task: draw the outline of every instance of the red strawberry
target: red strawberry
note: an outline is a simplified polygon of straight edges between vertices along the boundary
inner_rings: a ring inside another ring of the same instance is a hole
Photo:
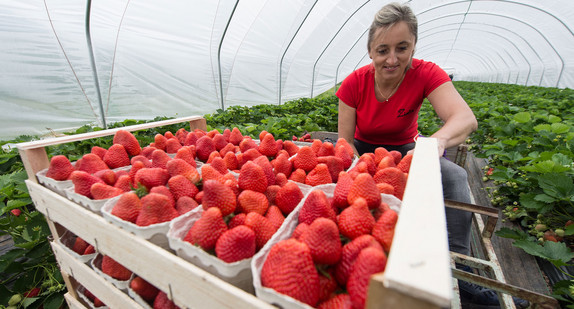
[[[29,290],[22,294],[24,298],[29,298],[36,297],[40,294],[41,290],[40,288],[36,287],[33,288]]]
[[[216,151],[215,145],[212,138],[211,138],[207,136],[202,136],[204,137],[199,138],[196,143],[196,152],[197,158],[203,162],[207,162],[208,159],[210,155],[213,151]]]
[[[97,182],[93,184],[90,188],[90,192],[92,197],[92,199],[97,200],[107,199],[123,194],[124,192],[123,190],[106,184],[102,182],[102,183]]]
[[[94,176],[98,177],[103,180],[106,184],[113,186],[115,183],[117,179],[116,176],[116,172],[110,169],[105,169],[107,170],[101,170],[93,174]]]
[[[362,249],[352,267],[347,284],[347,288],[354,308],[364,308],[366,299],[370,277],[374,274],[383,272],[385,268],[387,259],[385,254],[380,250],[371,247]]]
[[[213,151],[209,156],[206,162],[206,163],[210,163],[211,164],[215,158],[221,158],[221,156],[218,151]]]
[[[129,156],[123,145],[119,144],[114,144],[109,148],[104,157],[103,160],[107,165],[111,169],[119,168],[120,167],[127,166],[131,164]]]
[[[304,195],[298,185],[292,182],[289,182],[283,186],[277,193],[275,198],[276,204],[281,210],[284,215],[286,216],[292,212],[303,198]]]
[[[329,267],[319,272],[319,282],[320,288],[319,301],[320,303],[332,297],[339,286],[335,278],[334,267]]]
[[[281,211],[277,206],[273,205],[269,207],[265,216],[272,224],[274,226],[275,230],[278,230],[284,222],[285,218]]]
[[[179,214],[181,215],[190,211],[198,207],[199,205],[196,200],[188,196],[182,196],[177,200],[176,205],[175,207]]]
[[[105,255],[104,255],[101,262],[101,268],[102,272],[117,280],[124,281],[129,280],[132,274],[132,272],[128,269],[110,257]]]
[[[214,129],[212,130],[208,132],[207,131],[207,136],[213,139],[215,135],[217,135],[222,134],[216,129]]]
[[[408,173],[410,169],[410,166],[412,161],[413,155],[411,154],[406,154],[397,165],[397,168],[403,172],[404,173]]]
[[[354,179],[350,189],[347,197],[349,204],[353,204],[356,199],[361,198],[365,199],[370,210],[378,207],[381,201],[381,196],[379,191],[376,185],[375,181],[371,175],[367,173],[361,173]]]
[[[344,171],[339,173],[338,180],[334,190],[333,203],[334,206],[340,209],[346,208],[349,204],[347,197],[353,182],[353,180],[347,172]]]
[[[240,173],[238,178],[239,186],[240,190],[251,190],[259,192],[265,192],[268,185],[266,176],[262,167],[253,162],[249,161],[241,167]]]
[[[319,277],[312,260],[312,257],[309,248],[304,244],[295,239],[291,238],[279,242],[272,247],[263,265],[261,272],[261,280],[262,286],[273,289],[278,292],[286,295],[311,306],[315,306],[319,299]]]
[[[82,254],[82,255],[86,255],[93,254],[95,253],[95,249],[93,245],[88,245],[88,246]]]
[[[320,163],[319,162],[314,169],[310,171],[305,180],[305,184],[312,186],[315,186],[319,185],[332,183],[332,180],[331,175],[328,168],[326,164]]]
[[[213,140],[215,148],[218,152],[224,148],[228,143],[225,139],[225,137],[221,134],[217,134],[213,136]]]
[[[275,184],[281,187],[288,183],[288,179],[285,174],[281,173],[277,173],[275,179]]]
[[[285,174],[286,177],[289,177],[293,168],[292,162],[290,161],[288,156],[286,155],[278,155],[272,163],[274,170],[275,173],[281,173]]]
[[[224,232],[219,238],[216,243],[215,250],[217,257],[227,263],[231,263],[253,257],[256,251],[256,236],[254,231],[250,228],[244,225],[240,225]]]
[[[251,212],[246,215],[245,221],[245,225],[250,228],[255,232],[256,239],[256,243],[257,251],[261,249],[267,242],[272,237],[276,230],[273,224],[265,217],[255,212]]]
[[[92,199],[91,188],[94,183],[105,183],[101,179],[84,171],[73,171],[70,177],[74,185],[74,192]]]
[[[198,184],[201,178],[201,176],[195,167],[194,167],[182,159],[176,159],[174,158],[167,162],[166,167],[168,172],[171,177],[178,175],[184,176],[187,179],[194,184]]]
[[[111,214],[123,220],[135,223],[137,218],[138,217],[142,207],[141,201],[135,192],[127,192],[122,195],[112,209]]]
[[[322,147],[322,141],[317,139],[315,139],[312,141],[312,145],[310,146],[314,153],[317,155],[319,151]]]
[[[153,309],[179,309],[179,307],[174,304],[168,297],[166,293],[162,291],[159,291],[159,292],[155,299],[153,303]],[[193,134],[189,134],[187,135],[191,135]]]
[[[125,149],[130,156],[139,155],[141,151],[141,147],[136,137],[131,132],[124,130],[118,130],[115,134],[113,140],[113,144],[121,144]]]
[[[335,150],[335,156],[343,161],[343,169],[346,170],[352,165],[353,161],[353,156],[350,156],[348,152],[342,147],[336,147]]]
[[[240,213],[235,215],[229,220],[228,227],[230,229],[240,225],[244,225],[246,217],[246,214],[244,213]]]
[[[292,234],[291,237],[297,239],[301,241],[301,239],[302,235],[306,233],[308,230],[310,225],[305,223],[298,223],[298,224]]]
[[[49,167],[45,176],[58,181],[62,181],[67,180],[75,169],[67,157],[63,155],[56,155],[51,158]]]
[[[371,176],[374,175],[377,169],[377,167],[375,163],[373,156],[372,158],[372,153],[365,153],[359,158],[358,163],[363,162],[365,162],[367,166],[367,170],[368,172]]]
[[[259,153],[258,148],[259,147],[255,141],[249,137],[247,136],[245,136],[243,140],[240,142],[239,147],[240,151],[243,153],[244,153],[251,149],[257,150],[257,153]]]
[[[231,131],[230,133],[228,142],[232,143],[232,144],[237,146],[242,142],[244,138],[242,134],[238,128],[236,127],[234,127]]]
[[[225,163],[227,169],[232,171],[238,169],[238,162],[237,157],[232,151],[228,152],[224,155],[223,160]]]
[[[141,199],[142,207],[140,212],[136,220],[136,225],[141,226],[148,226],[154,224],[166,222],[170,221],[175,218],[179,215],[175,208],[170,205],[170,201],[168,197],[162,194],[154,193],[149,193]]]
[[[306,176],[307,176],[306,172],[302,169],[295,169],[288,178],[288,179],[292,181],[301,183],[305,183]]]
[[[195,156],[193,151],[191,147],[184,146],[178,150],[174,158],[175,159],[179,159],[183,160],[195,168],[197,167],[197,164],[195,160]]]
[[[317,154],[318,157],[325,156],[333,156],[335,155],[334,146],[331,142],[323,142]]]
[[[394,159],[394,163],[397,164],[401,161],[402,157],[402,155],[399,151],[393,150],[389,152],[392,156]]]
[[[269,133],[265,134],[258,147],[258,151],[265,156],[270,157],[275,157],[278,151],[277,146],[277,144],[273,135]]]
[[[144,163],[141,161],[136,161],[132,164],[131,168],[128,173],[132,181],[132,184],[135,177],[136,173],[141,169],[146,167]]]
[[[225,139],[226,142],[229,142],[229,139],[231,134],[231,130],[229,128],[225,128],[222,134]]]
[[[151,284],[144,279],[136,275],[130,282],[130,288],[136,293],[144,300],[148,302],[153,302],[157,295],[158,295],[159,291],[156,287]]]
[[[20,213],[22,213],[20,209],[13,209],[9,212],[13,213],[11,214],[15,216],[18,217],[22,214]]]
[[[343,138],[338,138],[335,148],[339,148],[340,147],[344,149],[352,159],[354,156],[354,151],[352,146]]]
[[[326,218],[336,222],[336,214],[332,207],[330,202],[324,192],[320,190],[312,190],[307,196],[300,210],[298,218],[299,223],[306,223],[310,225],[318,218]]]
[[[107,149],[97,146],[93,146],[91,149],[91,153],[94,154],[98,155],[102,160],[104,156],[107,151]]]
[[[164,135],[158,133],[154,136],[154,140],[155,148],[165,151],[166,147],[167,139]]]
[[[236,146],[231,143],[227,142],[225,146],[221,149],[219,150],[219,154],[223,157],[229,152],[230,152],[234,153],[236,149],[235,148]]]
[[[158,149],[159,148],[153,147],[151,145],[143,148],[140,154],[146,157],[146,158],[151,159],[151,155],[153,152],[154,151]]]
[[[225,179],[223,175],[209,164],[203,164],[200,169],[203,182],[205,182],[208,180],[215,180],[221,183],[225,183]]]
[[[279,185],[269,185],[264,194],[266,196],[270,206],[276,204],[275,200],[277,193],[281,188]]]
[[[377,183],[376,185],[379,190],[379,191],[381,194],[385,194],[394,195],[394,187],[390,184],[383,182],[381,183]]]
[[[283,144],[283,149],[287,151],[290,157],[296,155],[299,150],[299,146],[298,146],[294,143],[290,141],[284,141]]]
[[[212,167],[223,175],[229,172],[229,170],[224,160],[224,159],[219,156],[212,158],[211,162],[208,162]]]
[[[264,215],[267,211],[269,204],[267,197],[263,193],[250,190],[243,190],[237,198],[238,202],[238,211],[245,213],[254,212]]]
[[[168,184],[169,190],[173,195],[175,201],[179,200],[181,197],[186,196],[193,198],[199,191],[195,184],[183,175],[175,175],[168,180]]]
[[[128,175],[124,175],[119,177],[114,185],[114,187],[118,188],[125,192],[129,192],[131,189],[131,188],[133,185],[131,177]]]
[[[181,128],[177,130],[175,136],[182,145],[185,141],[186,136],[190,133],[184,128]]]
[[[218,181],[214,180],[208,180],[203,183],[203,192],[202,203],[204,211],[210,208],[218,208],[223,216],[226,216],[234,212],[237,206],[237,198],[235,194],[230,187]]]
[[[396,212],[392,210],[388,210],[383,213],[377,221],[373,228],[372,233],[373,237],[381,244],[385,252],[390,252],[396,224],[398,219],[398,216]]]
[[[190,146],[194,145],[195,146],[198,139],[197,135],[194,133],[189,133],[191,134],[187,134],[184,143],[182,144],[186,146]]]
[[[166,169],[167,165],[167,164],[171,159],[171,158],[164,150],[158,149],[153,151],[151,155],[152,167],[155,168],[159,168]]]
[[[394,189],[394,196],[402,200],[407,180],[405,174],[399,169],[395,167],[388,167],[377,171],[374,177],[374,181],[377,183],[387,183],[392,185]]]
[[[335,276],[339,284],[345,286],[347,283],[351,270],[353,264],[354,264],[357,257],[362,250],[363,249],[369,247],[373,247],[382,252],[383,249],[377,240],[371,235],[366,234],[358,237],[343,246],[341,258],[339,262],[336,266],[335,272]]]
[[[79,255],[83,255],[84,251],[85,252],[89,245],[85,240],[80,237],[76,237],[76,238],[73,245],[72,250],[78,254]]]
[[[390,154],[387,156],[383,157],[377,166],[377,171],[383,169],[387,167],[396,167],[396,165],[394,162],[394,158]]]
[[[338,218],[338,223],[341,234],[350,239],[354,239],[365,234],[370,234],[375,224],[375,220],[373,216],[370,212],[365,199],[361,198],[357,198],[352,204],[341,212]]]
[[[169,180],[170,176],[166,169],[160,168],[142,168],[137,171],[134,177],[134,182],[138,187],[143,186],[149,191],[152,187],[166,185],[168,180]]]
[[[254,159],[253,162],[260,166],[263,170],[267,179],[267,185],[270,186],[275,184],[275,173],[274,173],[272,164],[270,163],[268,158],[264,156],[261,156]]]
[[[166,142],[166,147],[165,152],[169,154],[175,154],[181,147],[182,149],[182,145],[177,138],[173,137],[174,138],[169,138]]]
[[[340,172],[345,170],[343,161],[342,159],[335,156],[321,156],[323,157],[318,157],[318,163],[323,163],[327,165],[330,174],[332,179],[332,182],[335,183],[338,181],[338,176]]]
[[[377,164],[378,165],[383,158],[389,156],[393,157],[392,156],[387,150],[386,148],[382,147],[377,147],[374,152],[375,156],[375,164]]]
[[[308,245],[315,264],[321,264],[334,265],[340,260],[342,247],[339,235],[339,230],[335,222],[326,218],[318,218],[310,224],[308,229],[301,237],[301,241]]]
[[[336,294],[334,295],[330,298],[319,304],[318,309],[352,309],[353,307],[349,294],[344,293],[346,294]]]
[[[378,221],[382,214],[388,210],[390,210],[391,209],[389,205],[387,203],[383,202],[381,202],[380,206],[372,212],[374,217],[376,221]]]
[[[318,163],[316,153],[308,146],[304,146],[299,149],[297,155],[293,159],[293,167],[296,169],[301,169],[307,172],[313,170]]]
[[[228,229],[221,212],[218,207],[210,207],[202,212],[200,219],[196,221],[188,232],[184,239],[192,244],[197,245],[206,250],[210,250],[214,249],[218,238]]]
[[[94,154],[89,153],[83,155],[82,158],[77,161],[74,168],[78,171],[84,171],[90,174],[93,174],[100,170],[108,169],[109,168],[105,162],[99,156]]]
[[[156,193],[164,195],[168,197],[170,201],[169,204],[171,207],[175,207],[176,201],[174,195],[167,186],[155,186],[148,192],[151,193]]]

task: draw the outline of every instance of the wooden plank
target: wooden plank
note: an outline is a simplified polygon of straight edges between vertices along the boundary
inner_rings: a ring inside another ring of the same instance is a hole
[[[72,295],[68,293],[67,293],[63,295],[70,309],[87,309],[81,302]]]
[[[47,215],[52,221],[60,223],[78,236],[93,244],[99,252],[110,256],[160,289],[173,296],[174,302],[179,305],[192,304],[200,308],[273,308],[272,306],[208,273],[173,254],[108,222],[102,217],[49,190],[39,184],[26,180],[31,196],[35,202],[38,210]]]
[[[448,307],[453,297],[449,250],[448,245],[440,169],[436,139],[432,138],[419,138],[416,145],[398,221],[395,230],[393,242],[385,272],[374,276],[372,280],[379,281],[378,286],[382,286],[387,289],[370,289],[371,295],[380,295],[384,293],[402,298],[404,302],[393,302],[398,298],[388,297],[378,297],[369,303],[370,308],[429,308],[429,306]],[[406,296],[418,300],[411,302],[406,301]]]

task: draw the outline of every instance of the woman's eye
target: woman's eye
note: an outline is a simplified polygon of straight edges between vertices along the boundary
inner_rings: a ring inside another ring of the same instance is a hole
[[[386,48],[385,50],[379,50],[378,53],[381,54],[386,54],[387,52]]]

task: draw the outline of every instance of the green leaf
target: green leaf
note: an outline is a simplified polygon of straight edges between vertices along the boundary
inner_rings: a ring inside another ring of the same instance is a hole
[[[556,242],[548,241],[544,242],[544,247],[535,242],[524,240],[518,240],[513,243],[514,246],[522,249],[529,254],[545,259],[549,261],[557,267],[562,266],[566,266],[569,261],[574,258],[574,253],[567,247],[565,243],[561,242]]]
[[[521,240],[528,239],[529,235],[525,232],[521,230],[506,228],[508,227],[503,227],[499,229],[501,230],[496,231],[495,234],[500,237],[513,239],[517,240]]]
[[[547,124],[542,124],[534,127],[534,130],[537,132],[544,131],[542,130],[551,132],[552,130],[552,129],[551,125]]]
[[[49,296],[43,303],[44,309],[57,309],[61,307],[64,302],[64,298],[62,294],[54,293]]]
[[[570,224],[570,225],[565,227],[564,229],[566,237],[567,236],[574,235],[574,224]]]
[[[552,210],[553,208],[552,204],[544,203],[536,200],[536,198],[537,194],[533,193],[528,193],[524,194],[521,194],[519,200],[520,200],[520,204],[526,208],[531,211],[535,211],[542,214],[546,213]]]
[[[562,122],[562,119],[559,117],[554,115],[550,115],[548,119],[549,122],[552,123],[557,123]]]
[[[556,201],[556,199],[549,196],[545,194],[537,194],[534,199],[537,201],[543,202],[546,203],[552,203]]]
[[[541,175],[538,179],[539,185],[544,191],[547,195],[563,200],[571,200],[572,196],[574,193],[574,184],[571,177],[564,174],[553,173]]]
[[[12,263],[17,259],[25,255],[26,251],[19,248],[13,248],[13,249],[5,253],[1,256],[0,257],[0,272],[4,272],[8,267]]]
[[[531,116],[529,112],[521,112],[514,115],[514,120],[519,123],[526,123],[531,121]]]
[[[563,134],[569,132],[570,130],[570,126],[567,125],[562,123],[552,123],[551,125],[551,129],[553,133],[559,134]]]

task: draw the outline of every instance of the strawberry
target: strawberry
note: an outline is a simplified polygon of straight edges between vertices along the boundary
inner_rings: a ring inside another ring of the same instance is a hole
[[[215,148],[218,152],[224,148],[228,143],[225,139],[225,137],[221,134],[217,134],[213,136],[213,140]]]
[[[338,228],[335,222],[326,218],[318,218],[310,224],[308,229],[301,237],[301,241],[309,246],[314,263],[332,265],[336,264],[340,260],[342,247]]]
[[[392,210],[384,211],[374,226],[372,232],[373,237],[381,244],[385,252],[390,252],[396,224],[398,219],[398,216],[396,212]]]
[[[319,301],[320,303],[332,297],[335,293],[339,286],[335,278],[334,269],[333,267],[329,267],[319,272],[319,284],[320,288]]]
[[[92,197],[92,199],[96,200],[100,200],[107,199],[123,194],[124,192],[123,190],[109,185],[102,182],[95,182],[90,188],[90,193]]]
[[[335,269],[335,276],[339,284],[345,286],[347,283],[351,270],[352,266],[362,249],[369,247],[373,247],[382,252],[383,249],[378,241],[371,235],[365,234],[354,239],[350,242],[344,245],[342,249],[342,253],[341,258]]]
[[[312,260],[311,252],[305,244],[295,239],[292,238],[276,243],[270,250],[261,270],[261,280],[262,286],[273,289],[278,292],[286,295],[311,306],[315,306],[319,299],[319,277]]]
[[[267,179],[267,184],[268,186],[276,184],[275,183],[275,175],[272,164],[270,163],[268,158],[264,156],[259,156],[253,160],[253,162],[260,166],[263,170]]]
[[[394,196],[402,200],[407,180],[405,174],[399,169],[395,167],[388,167],[377,171],[374,177],[374,181],[377,183],[387,183],[392,185],[394,189]]]
[[[103,273],[117,280],[124,281],[129,280],[132,274],[132,272],[128,269],[110,257],[105,255],[103,255],[101,263],[101,269]]]
[[[377,147],[374,152],[375,158],[375,164],[378,165],[383,158],[388,156],[392,157],[392,156],[386,148],[382,147]],[[394,164],[394,160],[393,158],[393,162]]]
[[[343,161],[341,158],[334,156],[321,156],[319,157],[318,158],[318,164],[323,163],[327,165],[331,178],[333,183],[336,183],[338,179],[338,176],[340,172],[345,170]]]
[[[91,153],[94,154],[98,155],[102,160],[104,156],[107,151],[107,149],[97,146],[93,146],[91,149]]]
[[[207,163],[212,163],[215,158],[221,158],[221,156],[218,151],[214,151],[212,152],[211,152],[206,162]]]
[[[239,186],[240,190],[251,190],[264,193],[268,185],[266,176],[264,171],[262,167],[253,162],[249,161],[241,167],[240,173],[238,178]]]
[[[144,279],[136,275],[130,282],[130,288],[144,300],[148,302],[152,302],[158,294],[159,290],[154,286],[148,282]]]
[[[191,147],[184,146],[178,150],[174,158],[175,159],[180,159],[191,165],[192,167],[197,168],[197,164],[195,160],[195,156],[193,151]]]
[[[290,157],[293,156],[298,153],[299,149],[299,146],[298,146],[294,143],[291,141],[284,141],[283,144],[283,149],[287,151]]]
[[[342,147],[335,147],[335,156],[343,161],[343,169],[345,170],[349,169],[353,162],[353,156],[350,156],[348,152]]]
[[[197,193],[194,199],[195,199],[198,204],[202,204],[202,201],[204,192],[202,191],[201,191]]]
[[[397,164],[401,161],[402,157],[402,155],[399,151],[393,150],[389,152],[392,156],[394,159],[394,163]]]
[[[265,156],[270,157],[275,157],[278,151],[277,146],[277,144],[273,135],[269,133],[268,132],[260,141],[260,143],[258,147],[258,151]]]
[[[226,223],[223,219],[221,211],[216,207],[210,207],[202,212],[201,217],[193,225],[183,240],[199,246],[205,250],[211,250],[215,248],[217,240],[224,232],[228,230]]]
[[[223,175],[209,164],[203,164],[200,168],[203,182],[204,182],[208,180],[215,180],[221,183],[225,183],[225,179]]]
[[[305,184],[312,186],[315,186],[323,184],[327,184],[332,183],[332,180],[331,175],[328,168],[326,164],[320,163],[319,162],[314,169],[310,171],[305,180]]]
[[[169,190],[173,195],[175,201],[179,200],[181,197],[186,196],[193,198],[200,191],[191,180],[182,175],[175,175],[168,180],[168,184]]]
[[[89,245],[85,240],[80,237],[76,237],[76,238],[73,245],[72,250],[73,251],[79,255],[83,255],[84,251],[85,252]]]
[[[314,153],[317,155],[319,151],[322,147],[322,141],[317,139],[314,139],[312,142],[311,146],[310,146]]]
[[[166,222],[170,221],[175,218],[179,215],[175,208],[170,205],[170,201],[168,197],[162,194],[154,193],[149,193],[141,199],[142,207],[140,212],[136,220],[136,225],[141,226],[148,226],[154,224]]]
[[[137,218],[138,217],[142,207],[141,201],[135,192],[129,192],[121,195],[121,196],[112,209],[111,214],[123,220],[135,223]]]
[[[58,181],[62,181],[67,180],[75,169],[67,157],[63,155],[55,155],[50,160],[50,164],[46,173],[46,177],[48,177]]]
[[[224,155],[223,160],[228,170],[234,170],[238,169],[238,161],[237,157],[232,151],[228,152]]]
[[[127,192],[131,191],[131,188],[133,184],[132,181],[131,177],[128,175],[123,175],[118,178],[114,185],[114,187],[118,188],[125,192]]]
[[[277,194],[277,192],[282,188],[278,185],[272,185],[268,186],[264,194],[266,196],[270,206],[273,205],[275,205],[275,198]]]
[[[279,173],[283,173],[287,177],[289,177],[293,168],[293,164],[292,163],[287,155],[278,155],[272,163],[274,170],[275,174]]]
[[[277,153],[276,156],[283,150],[283,142],[285,142],[281,139],[277,139],[276,142]],[[284,152],[288,154],[286,151]]]
[[[288,183],[288,179],[285,174],[281,173],[277,173],[275,179],[275,184],[281,187]]]
[[[334,146],[331,142],[323,142],[321,145],[321,147],[317,153],[318,158],[319,157],[326,156],[333,156],[335,155]]]
[[[146,167],[144,163],[141,161],[134,161],[132,165],[128,173],[128,174],[132,180],[132,183],[135,178],[136,173],[141,169]]]
[[[352,146],[343,138],[338,138],[335,148],[341,147],[342,148],[346,151],[351,158],[355,157],[354,156],[354,151]]]
[[[151,159],[151,155],[153,152],[154,151],[158,149],[159,148],[154,147],[150,145],[151,146],[149,146],[142,148],[142,150],[140,154],[144,156],[149,159]]]
[[[228,227],[230,229],[240,225],[244,225],[246,217],[246,214],[244,213],[240,213],[235,215],[229,220]]]
[[[387,167],[396,167],[396,165],[394,162],[394,158],[389,154],[381,159],[377,166],[377,171],[378,171]]]
[[[245,221],[245,225],[250,228],[255,232],[256,239],[256,243],[257,251],[261,249],[267,242],[272,237],[276,230],[273,224],[265,217],[255,212],[251,212],[246,215]]]
[[[108,150],[104,156],[103,160],[111,170],[112,169],[130,165],[131,164],[129,156],[123,145],[119,144],[113,144]]]
[[[190,211],[198,207],[199,205],[196,200],[188,196],[181,196],[177,201],[175,207],[179,215],[180,214],[181,215]]]
[[[203,162],[207,162],[208,159],[210,155],[213,151],[216,151],[215,145],[212,138],[211,138],[207,136],[202,136],[204,137],[199,138],[196,143],[196,152],[197,158]]]
[[[258,146],[259,147],[255,141],[249,137],[247,136],[245,136],[243,140],[240,142],[239,147],[240,151],[243,153],[244,153],[251,149],[257,150],[257,153],[261,155],[258,150]]]
[[[131,132],[124,130],[118,130],[114,135],[113,140],[113,144],[119,144],[123,146],[129,156],[139,155],[141,151],[141,147],[136,137]]]
[[[369,282],[371,275],[378,273],[383,272],[385,268],[387,259],[385,254],[381,251],[375,248],[370,247],[362,250],[361,251],[352,267],[347,284],[347,288],[354,308],[364,308],[368,289]]]
[[[306,172],[302,169],[295,169],[288,178],[288,179],[292,181],[301,183],[305,183],[306,176],[307,176]]]
[[[165,151],[166,147],[167,139],[164,135],[157,133],[154,137],[154,142],[155,148]]]
[[[256,234],[252,229],[244,225],[240,225],[224,232],[217,241],[215,247],[215,252],[217,257],[227,263],[231,263],[253,257],[256,251]]]
[[[265,217],[271,222],[275,229],[276,231],[280,228],[283,223],[285,219],[285,217],[281,211],[277,206],[273,205],[271,205],[267,210]]]
[[[108,185],[109,185],[113,186],[115,183],[117,179],[116,172],[110,169],[105,169],[107,170],[101,170],[93,174],[95,176],[101,179]]]
[[[370,234],[375,224],[375,220],[373,216],[370,212],[365,199],[363,198],[357,198],[352,204],[341,212],[338,218],[338,223],[341,234],[350,239],[354,239],[365,234]]]
[[[174,195],[167,186],[155,186],[148,192],[151,193],[156,193],[164,195],[168,197],[170,202],[169,201],[169,205],[171,205],[171,207],[175,207],[176,201]]]
[[[184,128],[181,128],[177,130],[175,136],[182,145],[184,144],[186,136],[190,133]]]
[[[142,168],[137,171],[134,177],[134,182],[138,187],[143,186],[149,191],[152,187],[166,185],[168,180],[169,180],[170,176],[167,170],[162,168]]]
[[[381,196],[379,191],[376,185],[375,181],[371,175],[367,173],[361,173],[354,179],[350,189],[347,197],[349,204],[353,204],[356,199],[361,198],[365,199],[370,210],[378,207],[381,201]]]
[[[257,158],[263,156],[256,148],[251,148],[249,149],[248,149],[242,153],[243,155],[242,160],[239,164],[244,165],[246,162],[255,160]]]
[[[389,205],[386,203],[382,201],[378,208],[373,211],[372,212],[374,217],[376,221],[378,221],[382,214],[388,210],[390,210],[391,209]]]
[[[194,184],[198,184],[201,178],[201,176],[195,167],[194,167],[182,159],[175,159],[175,158],[168,161],[166,165],[166,169],[171,177],[178,175],[184,176],[187,179]]]
[[[22,296],[25,298],[29,298],[36,297],[40,294],[41,290],[40,288],[36,287],[35,287],[31,289],[25,292],[24,292]]]
[[[159,168],[166,169],[168,161],[172,159],[171,158],[164,150],[158,149],[153,151],[151,155],[152,167],[155,168]]]
[[[243,190],[237,198],[238,202],[238,211],[245,213],[254,212],[264,215],[267,211],[269,204],[267,197],[263,193],[250,190]]]
[[[333,205],[338,208],[342,209],[346,208],[349,204],[347,197],[353,182],[353,180],[347,172],[343,171],[339,173],[338,180],[335,187],[334,191],[333,200]]]
[[[182,149],[182,145],[177,138],[174,137],[167,139],[165,152],[169,154],[175,154],[181,147]]]
[[[21,210],[16,208],[17,209],[13,209],[9,212],[13,213],[11,214],[17,217],[19,217],[20,216],[22,212]]]
[[[244,138],[242,134],[238,128],[236,127],[234,127],[231,131],[228,142],[232,143],[232,144],[237,146],[242,142]]]
[[[377,183],[376,185],[379,190],[379,191],[381,194],[385,194],[394,195],[394,187],[390,184],[383,182],[381,183]]]
[[[294,169],[301,169],[307,172],[313,170],[318,163],[316,153],[308,146],[304,146],[299,149],[296,156],[292,159]]]
[[[177,309],[180,307],[178,307],[170,300],[165,292],[161,291],[160,290],[158,294],[154,300],[153,305],[153,309]],[[191,135],[193,134],[189,134],[187,135]]]
[[[195,146],[198,139],[197,135],[194,133],[188,133],[186,136],[185,140],[183,144],[183,145],[188,146]]]
[[[93,245],[88,245],[88,246],[82,254],[82,255],[86,255],[93,254],[95,253],[95,249]]]
[[[91,192],[91,186],[95,183],[100,183],[104,184],[103,180],[84,171],[75,171],[71,173],[70,179],[72,180],[74,187],[74,192],[89,198],[93,198]]]
[[[370,155],[372,155],[372,153],[365,153],[359,158],[358,163],[363,162],[365,162],[367,166],[367,171],[371,176],[375,174],[377,166],[376,166],[374,158]]]
[[[208,162],[212,167],[223,175],[229,172],[229,170],[224,160],[224,159],[219,156],[212,158],[211,162]]]
[[[352,309],[353,307],[349,294],[344,293],[346,294],[336,294],[334,295],[330,298],[319,304],[318,309]]]
[[[318,218],[326,218],[336,222],[336,214],[332,207],[330,202],[324,192],[320,190],[312,190],[307,196],[300,210],[298,218],[299,223],[306,223],[310,225],[312,224],[312,222]]]
[[[289,182],[283,186],[277,193],[275,198],[276,204],[281,210],[284,215],[286,216],[292,212],[303,198],[304,195],[298,185],[292,182]]]
[[[237,198],[235,194],[230,187],[218,181],[214,180],[206,180],[203,184],[203,192],[202,203],[204,211],[210,208],[218,208],[223,216],[226,216],[234,212],[237,206]]]
[[[298,224],[292,234],[291,237],[297,239],[301,241],[301,238],[303,234],[305,234],[308,230],[310,225],[305,223],[298,223]]]
[[[228,142],[224,147],[219,150],[219,154],[223,157],[229,152],[235,153],[235,148],[236,146],[231,143]]]
[[[231,134],[231,130],[228,128],[226,128],[224,129],[222,134],[225,140],[225,141],[229,143],[229,139]]]
[[[83,171],[88,173],[93,174],[100,170],[104,170],[109,168],[102,158],[94,154],[89,153],[84,155],[76,162],[75,169],[78,171]]]
[[[211,138],[212,138],[213,140],[214,136],[221,134],[217,129],[214,129],[208,132],[207,133],[206,135]]]
[[[408,173],[409,171],[413,156],[412,154],[406,154],[397,165],[397,168],[403,172],[404,173]]]

